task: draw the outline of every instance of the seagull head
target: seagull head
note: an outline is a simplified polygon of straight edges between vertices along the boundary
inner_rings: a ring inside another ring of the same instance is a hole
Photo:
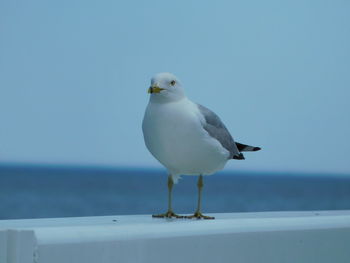
[[[185,97],[185,95],[180,82],[176,76],[170,73],[157,73],[151,80],[151,85],[147,92],[151,94],[151,101],[167,102],[176,101],[181,99]]]

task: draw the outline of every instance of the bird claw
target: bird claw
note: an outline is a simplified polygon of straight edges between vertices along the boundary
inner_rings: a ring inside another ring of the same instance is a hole
[[[163,214],[152,215],[153,218],[174,218],[172,217],[177,218],[185,218],[184,216],[178,215],[173,212],[173,211],[170,210],[165,213]]]
[[[189,216],[185,216],[184,218],[189,219],[207,219],[211,220],[216,218],[215,217],[207,216],[203,215],[202,213],[197,211],[197,213],[196,211],[193,215]]]

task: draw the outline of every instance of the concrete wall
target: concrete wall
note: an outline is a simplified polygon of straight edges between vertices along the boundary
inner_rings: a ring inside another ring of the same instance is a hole
[[[117,216],[23,220],[6,220],[0,221],[0,263],[83,263],[150,262],[202,262],[240,262],[293,263],[350,262],[350,211],[326,211],[322,212],[285,212],[214,214],[216,220],[154,219],[149,215],[135,216]]]

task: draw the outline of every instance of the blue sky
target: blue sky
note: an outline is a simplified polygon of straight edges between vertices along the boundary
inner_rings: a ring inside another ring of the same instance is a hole
[[[226,169],[265,171],[301,171],[350,173],[350,117],[350,1],[218,1],[214,2],[204,1],[22,1],[0,1],[0,162],[16,162],[160,167],[147,151],[143,142],[141,124],[148,97],[146,91],[153,74],[166,71],[174,73],[181,79],[187,94],[191,99],[210,108],[219,114],[237,141],[261,146],[263,151],[246,155],[246,162],[231,161]]]

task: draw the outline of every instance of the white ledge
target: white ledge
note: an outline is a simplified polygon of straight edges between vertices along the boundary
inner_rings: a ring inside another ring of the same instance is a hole
[[[270,263],[301,262],[350,262],[350,211],[311,211],[309,212],[275,212],[251,213],[211,214],[217,218],[213,220],[164,219],[155,219],[148,215],[38,219],[16,220],[0,220],[0,262],[13,263],[63,263],[87,263],[94,262],[99,263],[122,262],[211,262],[266,262]]]

